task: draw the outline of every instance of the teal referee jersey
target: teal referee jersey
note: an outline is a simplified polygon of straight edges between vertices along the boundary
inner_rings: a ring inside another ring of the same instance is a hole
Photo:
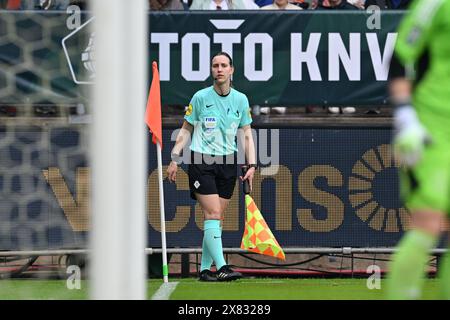
[[[188,122],[194,126],[192,141],[190,148],[192,151],[210,155],[228,155],[238,151],[237,149],[236,136],[238,128],[251,124],[252,121],[249,103],[246,95],[232,88],[227,96],[221,96],[215,91],[213,86],[197,91],[192,98],[184,118]]]

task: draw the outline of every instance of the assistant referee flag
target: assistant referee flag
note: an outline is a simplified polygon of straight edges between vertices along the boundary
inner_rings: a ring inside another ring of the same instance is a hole
[[[162,150],[162,129],[161,108],[161,104],[160,83],[159,74],[157,64],[154,60],[152,63],[152,69],[153,77],[148,97],[148,100],[145,115],[145,121],[149,128],[152,134],[152,141],[155,145],[158,142]]]
[[[245,194],[246,212],[245,228],[241,244],[241,249],[245,249],[249,251],[274,257],[285,261],[285,254],[264,219],[261,213],[250,195]]]

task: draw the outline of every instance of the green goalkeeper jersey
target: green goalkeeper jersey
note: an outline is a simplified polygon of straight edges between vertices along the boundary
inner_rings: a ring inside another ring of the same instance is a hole
[[[437,130],[436,134],[449,138],[450,132],[450,0],[414,0],[400,25],[396,47],[396,55],[405,66],[417,65],[420,59],[424,54],[428,54],[429,62],[425,73],[414,89],[412,101],[423,124],[432,132]]]

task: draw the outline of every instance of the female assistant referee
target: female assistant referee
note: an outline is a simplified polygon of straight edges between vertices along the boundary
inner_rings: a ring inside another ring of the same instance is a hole
[[[177,137],[176,142],[171,154],[172,160],[167,170],[169,182],[176,182],[177,167],[181,162],[181,152],[192,136],[191,151],[191,161],[188,168],[189,181],[191,197],[199,202],[205,217],[201,265],[199,281],[229,281],[241,278],[242,274],[233,270],[226,263],[223,253],[221,220],[232,196],[237,178],[237,150],[236,138],[239,127],[243,130],[245,155],[248,171],[241,180],[248,180],[251,190],[254,173],[256,169],[256,154],[250,125],[252,120],[247,96],[231,87],[231,80],[234,70],[232,58],[225,52],[220,52],[213,57],[211,70],[214,81],[213,85],[198,91],[193,96],[185,115],[185,120]],[[215,273],[210,270],[214,261],[217,271]]]

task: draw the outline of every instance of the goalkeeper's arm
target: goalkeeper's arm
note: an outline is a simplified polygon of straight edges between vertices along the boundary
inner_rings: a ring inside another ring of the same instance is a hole
[[[412,83],[411,79],[404,70],[399,65],[394,55],[394,57],[391,65],[393,74],[390,80],[389,87],[390,100],[394,108],[394,150],[401,163],[407,166],[414,166],[420,160],[424,146],[430,139],[427,132],[420,122],[415,110],[412,105],[411,99],[412,93]]]

